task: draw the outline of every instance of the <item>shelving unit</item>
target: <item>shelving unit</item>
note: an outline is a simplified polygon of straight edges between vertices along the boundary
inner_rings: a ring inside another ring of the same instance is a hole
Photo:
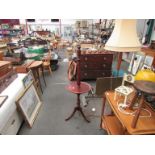
[[[4,37],[11,37],[19,35],[24,35],[24,30],[22,29],[0,29],[0,35]]]

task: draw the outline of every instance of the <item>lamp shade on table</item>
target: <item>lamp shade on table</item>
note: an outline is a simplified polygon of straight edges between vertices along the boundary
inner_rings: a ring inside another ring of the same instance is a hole
[[[105,45],[105,49],[108,50],[118,52],[136,52],[140,50],[141,46],[139,39],[137,35],[136,24],[136,20],[134,19],[118,19],[116,20],[115,21],[115,26],[110,38],[109,39]]]
[[[121,64],[122,58],[122,53],[125,52],[135,52],[140,51],[141,45],[139,41],[139,39],[137,35],[136,24],[136,20],[134,19],[118,19],[116,20],[115,21],[115,26],[113,31],[109,39],[105,45],[104,49],[107,50],[117,52],[119,52],[118,56],[117,71],[117,76],[118,76]]]

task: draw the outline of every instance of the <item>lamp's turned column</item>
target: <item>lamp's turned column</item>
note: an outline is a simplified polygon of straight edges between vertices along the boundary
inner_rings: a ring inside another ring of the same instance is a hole
[[[122,61],[122,52],[119,52],[117,56],[117,62],[118,60],[117,65],[117,78],[119,75],[120,69]]]
[[[77,84],[80,88],[80,82],[81,84],[80,80],[81,82],[80,75],[81,75],[80,70],[80,60],[81,52],[80,48],[81,48],[79,44],[77,47],[78,48],[77,51]]]
[[[88,92],[91,90],[91,86],[87,83],[85,82],[81,82],[80,77],[81,73],[80,72],[80,60],[81,52],[79,44],[77,47],[78,48],[77,51],[77,81],[74,81],[69,84],[69,85],[65,88],[69,91],[77,95],[76,107],[74,107],[74,109],[72,113],[69,117],[65,119],[67,121],[73,117],[76,111],[79,111],[82,115],[84,119],[88,122],[90,122],[86,117],[83,112],[82,108],[80,104],[81,100],[80,102],[80,95]]]

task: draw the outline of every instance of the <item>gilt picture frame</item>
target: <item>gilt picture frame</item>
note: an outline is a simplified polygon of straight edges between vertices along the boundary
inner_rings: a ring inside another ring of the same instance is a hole
[[[34,82],[34,77],[32,71],[30,70],[25,77],[24,77],[22,81],[25,88],[27,88],[30,84]]]
[[[17,107],[22,114],[29,127],[32,128],[33,125],[39,111],[42,104],[42,103],[39,97],[37,92],[36,91],[35,87],[32,82],[17,99],[16,102]]]

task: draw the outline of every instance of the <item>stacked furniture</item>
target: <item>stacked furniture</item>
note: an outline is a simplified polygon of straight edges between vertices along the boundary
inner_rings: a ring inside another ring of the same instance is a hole
[[[92,51],[90,52],[82,52],[80,57],[81,63],[81,78],[82,80],[89,79],[95,79],[99,77],[110,77],[112,73],[112,68],[113,54],[112,52],[102,51],[103,52]]]

